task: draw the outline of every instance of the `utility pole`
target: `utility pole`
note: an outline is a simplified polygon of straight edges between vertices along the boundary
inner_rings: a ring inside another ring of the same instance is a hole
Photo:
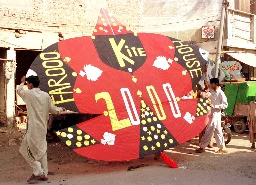
[[[222,46],[223,40],[224,24],[225,20],[225,16],[226,10],[228,6],[228,4],[229,4],[227,0],[223,0],[222,7],[220,23],[219,34],[217,49],[217,51],[215,61],[215,78],[218,78],[219,67],[220,63],[220,58]]]

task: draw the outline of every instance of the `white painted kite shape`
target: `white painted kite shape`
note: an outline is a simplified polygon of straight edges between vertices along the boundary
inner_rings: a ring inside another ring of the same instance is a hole
[[[87,64],[89,65],[84,66],[84,71],[80,71],[79,75],[80,74],[83,78],[86,74],[88,80],[93,81],[97,81],[98,79],[101,75],[103,71],[100,69],[96,67],[91,65],[92,64]]]
[[[185,116],[183,118],[190,124],[192,124],[195,119],[195,117],[190,114],[192,113],[186,112]]]
[[[199,47],[199,51],[202,57],[207,61],[209,60],[209,52],[204,50],[200,48]]]
[[[103,136],[103,139],[101,139],[101,143],[104,145],[108,144],[109,145],[114,145],[115,139],[115,134],[110,133],[106,132],[105,132]]]
[[[171,63],[172,65],[173,60],[170,59],[170,57],[167,61],[166,57],[162,56],[158,56],[154,62],[153,65],[154,67],[164,70],[168,70],[170,66]]]
[[[68,133],[67,138],[72,139],[73,137],[73,135],[72,134],[69,134]]]
[[[30,76],[37,76],[37,73],[34,71],[30,69],[27,71],[26,78]]]

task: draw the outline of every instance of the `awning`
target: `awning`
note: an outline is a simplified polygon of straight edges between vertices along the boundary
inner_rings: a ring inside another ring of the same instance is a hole
[[[44,33],[32,32],[27,32],[26,34],[22,34],[20,38],[16,38],[14,33],[9,31],[1,31],[0,29],[0,47],[9,48],[7,47],[14,48],[15,50],[19,49],[32,50],[41,50],[59,41],[58,35],[55,33],[47,33],[49,32]]]
[[[228,55],[229,55],[235,59],[241,62],[250,66],[256,67],[256,54],[248,53],[228,53]]]
[[[9,59],[6,59],[0,58],[0,61],[13,61]]]

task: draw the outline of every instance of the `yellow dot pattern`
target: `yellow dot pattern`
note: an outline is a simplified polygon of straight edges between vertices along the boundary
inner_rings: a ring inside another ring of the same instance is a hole
[[[73,92],[76,92],[78,94],[82,93],[81,89],[77,88],[73,90],[75,91]]]
[[[65,132],[62,132],[61,135],[64,139],[67,135]]]
[[[80,148],[82,146],[81,142],[77,142],[76,145],[76,146]]]
[[[76,126],[72,126],[56,132],[56,135],[68,146],[73,149],[81,148],[84,147],[88,147],[96,144],[100,144],[100,142],[96,141],[93,137],[88,134],[80,129]]]
[[[90,136],[86,134],[87,135],[84,135],[85,140],[86,139],[90,139]]]
[[[84,145],[87,146],[91,145],[90,144],[90,142],[86,140],[85,142],[84,140]]]
[[[108,116],[109,115],[108,111],[105,111],[103,112],[104,116]]]
[[[71,146],[72,142],[69,140],[67,140],[66,143],[67,146]]]
[[[76,72],[72,72],[72,76],[76,77],[77,75],[77,73]]]
[[[147,139],[148,141],[152,141],[152,137],[148,137]]]
[[[144,100],[141,100],[140,118],[141,122],[140,127],[140,157],[142,157],[146,155],[151,154],[173,147],[177,145],[177,141],[175,139],[160,120],[158,118],[150,108],[146,104]]]
[[[202,116],[208,114],[210,109],[211,108],[207,105],[210,103],[210,99],[208,98],[199,98],[197,105],[196,112],[196,116],[199,117],[197,116]]]
[[[140,122],[144,125],[147,123],[145,122],[147,121],[143,120]]]
[[[80,135],[82,134],[82,130],[77,130],[77,134]]]
[[[84,140],[83,139],[82,136],[77,136],[77,140],[80,141]]]

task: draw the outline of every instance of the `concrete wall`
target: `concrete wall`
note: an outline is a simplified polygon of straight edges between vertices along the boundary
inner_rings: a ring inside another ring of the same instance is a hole
[[[9,59],[7,60],[2,60],[0,59],[0,123],[8,124],[6,125],[8,126],[13,126],[15,113],[15,84],[16,58],[16,51],[12,48],[8,50],[1,48],[0,49],[0,58],[4,58]]]
[[[4,75],[4,71],[3,64],[4,66],[4,61],[1,61],[0,59],[0,124],[3,123],[5,123],[6,119],[5,121],[5,85],[4,81],[5,81]]]
[[[4,67],[4,61],[2,60],[0,60],[0,123],[6,123],[5,105],[5,84]],[[0,48],[0,58],[6,58],[6,50]]]
[[[5,110],[6,114],[7,122],[6,120],[7,125],[12,127],[15,121],[15,81],[16,63],[16,52],[13,48],[9,48],[11,49],[7,50],[7,57],[8,61],[5,62],[5,66],[6,88],[6,112]]]
[[[178,1],[164,1],[152,0],[143,1],[142,12],[142,17],[140,26],[142,31],[149,32],[149,31],[156,32],[166,32],[173,36],[173,37],[177,37],[182,40],[192,40],[201,41],[201,26],[218,26],[219,24],[218,20],[220,16],[221,4],[222,0],[214,0],[210,1],[206,0],[196,0],[192,1],[190,0]]]

